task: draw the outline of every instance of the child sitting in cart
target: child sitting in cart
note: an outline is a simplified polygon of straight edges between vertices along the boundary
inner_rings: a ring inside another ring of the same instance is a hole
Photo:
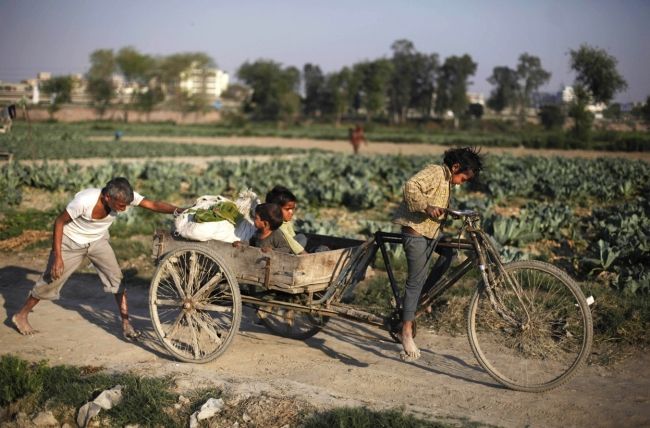
[[[282,224],[282,213],[279,205],[270,203],[264,203],[256,205],[254,224],[257,231],[250,241],[250,245],[261,248],[265,252],[272,250],[284,253],[291,253],[291,249],[287,241],[279,229]],[[233,242],[233,246],[238,247],[240,242]]]
[[[283,222],[279,229],[287,242],[293,254],[298,255],[307,253],[305,247],[307,243],[307,239],[305,235],[296,233],[293,227],[292,220],[294,213],[297,208],[297,198],[290,190],[283,186],[277,185],[266,194],[265,202],[276,204],[281,208],[282,218]]]

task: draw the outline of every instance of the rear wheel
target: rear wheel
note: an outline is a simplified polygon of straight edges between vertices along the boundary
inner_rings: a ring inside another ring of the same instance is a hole
[[[530,392],[540,392],[552,389],[568,381],[587,358],[591,347],[593,334],[591,313],[586,300],[578,285],[564,272],[552,265],[537,261],[519,261],[504,265],[505,269],[517,285],[511,286],[504,277],[498,278],[493,288],[496,305],[501,313],[496,310],[483,285],[479,288],[471,300],[468,315],[468,336],[471,347],[481,366],[500,383],[512,389]]]
[[[292,339],[303,340],[310,338],[319,332],[325,325],[329,321],[329,317],[321,315],[317,313],[311,313],[298,310],[271,305],[258,306],[257,314],[264,326],[270,331],[275,334]],[[274,300],[280,300],[292,303],[302,304],[300,296],[282,295],[277,295]]]
[[[216,253],[198,244],[188,244],[169,253],[161,262],[154,274],[150,289],[149,300],[150,313],[155,331],[164,346],[173,356],[182,361],[203,363],[213,360],[224,353],[239,329],[242,311],[241,300],[238,283],[235,277]]]

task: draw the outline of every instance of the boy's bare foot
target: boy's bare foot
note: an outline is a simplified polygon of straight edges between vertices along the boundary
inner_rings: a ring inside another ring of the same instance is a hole
[[[400,353],[400,358],[404,361],[412,361],[417,360],[420,356],[420,351],[413,339],[412,335],[404,335],[400,334],[399,337],[403,347],[403,349]]]
[[[14,326],[20,334],[25,335],[32,335],[38,332],[37,330],[33,329],[31,325],[30,325],[26,316],[21,316],[20,314],[16,314],[12,316],[11,320]]]

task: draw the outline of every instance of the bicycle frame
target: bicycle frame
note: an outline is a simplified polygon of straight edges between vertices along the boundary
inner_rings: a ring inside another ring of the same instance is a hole
[[[430,303],[439,297],[462,277],[474,267],[476,263],[473,257],[469,257],[459,265],[453,268],[451,272],[445,277],[429,288],[427,292],[420,297],[420,301],[418,305],[419,309],[416,313],[416,317],[420,315]],[[398,233],[392,233],[379,231],[374,234],[377,247],[381,252],[389,282],[396,303],[395,309],[400,311],[402,307],[402,298],[393,271],[392,263],[385,244],[402,244],[402,235]],[[476,249],[475,245],[470,241],[466,239],[454,239],[450,237],[444,237],[439,240],[436,247],[445,248],[451,248],[455,250],[466,251],[475,253]]]

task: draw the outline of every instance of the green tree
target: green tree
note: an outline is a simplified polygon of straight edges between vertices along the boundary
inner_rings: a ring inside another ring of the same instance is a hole
[[[622,117],[622,113],[621,104],[619,103],[613,103],[608,106],[603,112],[603,116],[608,119],[613,120],[620,120]]]
[[[109,49],[99,49],[91,53],[90,58],[91,66],[86,76],[88,81],[87,90],[90,96],[92,104],[101,118],[104,114],[115,94],[115,90],[112,79],[112,76],[116,69],[116,64],[113,50]]]
[[[355,64],[353,71],[360,78],[359,92],[363,106],[366,110],[366,122],[378,115],[385,110],[391,76],[393,69],[391,61],[386,59],[379,59],[372,61],[368,61]]]
[[[207,70],[216,66],[214,60],[207,54],[200,52],[189,52],[187,53],[177,53],[162,58],[159,62],[156,73],[156,80],[159,81],[160,88],[170,99],[171,105],[185,114],[189,112],[199,112],[205,110],[209,104],[209,100],[206,96],[206,84]],[[190,95],[180,87],[182,75],[189,72],[194,73],[198,72],[202,74],[202,86],[196,94]]]
[[[411,103],[413,82],[415,79],[415,65],[414,60],[416,53],[413,43],[408,40],[402,39],[394,42],[391,47],[393,54],[392,58],[393,72],[390,81],[390,107],[392,119],[397,123],[405,121],[407,110]]]
[[[73,77],[68,75],[64,76],[56,76],[42,83],[42,91],[50,96],[50,104],[48,107],[48,111],[51,120],[56,112],[60,110],[62,104],[71,102],[71,95],[74,83]]]
[[[491,84],[495,86],[490,95],[487,101],[487,105],[493,110],[500,114],[507,107],[513,108],[517,105],[520,92],[519,77],[517,71],[505,66],[493,67],[493,74],[486,80]]]
[[[640,116],[643,121],[647,124],[650,125],[650,96],[648,96],[645,103],[640,109]]]
[[[426,55],[417,51],[411,41],[402,39],[394,42],[391,48],[393,52],[392,61],[392,70],[389,91],[391,116],[394,122],[404,122],[409,108],[416,108],[425,116],[429,115],[431,108],[437,64],[437,54]]]
[[[482,104],[478,103],[472,103],[468,105],[468,107],[467,114],[471,117],[475,119],[480,120],[482,117],[484,113],[484,108]]]
[[[612,100],[615,94],[627,88],[627,83],[617,70],[617,59],[606,52],[605,50],[584,44],[578,50],[570,50],[570,67],[576,72],[576,77],[575,84],[586,89],[590,97],[597,103],[607,103]]]
[[[569,116],[574,119],[573,135],[585,141],[589,140],[591,126],[593,122],[593,115],[586,109],[590,102],[607,103],[613,98],[616,93],[626,88],[627,83],[617,70],[617,60],[602,49],[583,44],[578,50],[570,50],[570,65],[576,74],[574,88],[576,99],[569,108]]]
[[[527,110],[531,103],[532,94],[541,86],[547,83],[551,77],[551,73],[542,68],[541,61],[538,57],[525,53],[519,55],[519,61],[517,67],[517,74],[520,81],[520,98],[519,121],[521,126],[525,122]]]
[[[345,67],[339,71],[327,74],[325,78],[320,108],[323,113],[333,118],[337,127],[340,125],[342,117],[354,109],[353,105],[356,97],[359,91],[360,83],[360,78],[358,74],[353,73],[350,68]]]
[[[577,139],[586,143],[591,140],[591,128],[594,120],[594,116],[587,108],[590,102],[590,97],[587,91],[581,86],[574,87],[575,97],[569,106],[568,114],[574,121],[574,125],[572,129],[572,135]]]
[[[541,122],[542,126],[547,130],[561,129],[565,122],[566,116],[563,110],[560,106],[556,105],[543,105],[540,109],[538,114]]]
[[[156,103],[162,101],[160,95],[162,91],[150,84],[155,75],[156,65],[156,60],[152,57],[148,55],[142,54],[134,48],[129,46],[120,49],[115,57],[116,65],[123,76],[126,84],[130,85],[132,90],[129,104],[135,106],[148,113],[153,109]],[[128,121],[127,117],[129,106],[130,105],[124,104],[125,121]]]
[[[437,113],[441,114],[450,109],[454,114],[454,124],[457,129],[458,125],[458,119],[466,111],[468,103],[467,94],[468,78],[476,73],[477,65],[467,53],[461,57],[457,56],[448,57],[440,68],[438,75],[438,80],[435,109]]]
[[[418,110],[423,117],[429,117],[433,109],[433,103],[435,88],[436,75],[438,67],[438,54],[429,54],[417,53],[414,59],[415,69],[414,78],[412,84],[411,103],[411,107]]]
[[[237,72],[238,78],[252,88],[253,94],[246,107],[253,115],[254,119],[269,120],[275,120],[292,117],[299,109],[300,98],[297,92],[300,81],[300,72],[294,67],[283,68],[281,64],[270,60],[258,60],[252,63],[248,61],[241,65]]]
[[[309,116],[314,116],[319,114],[322,109],[322,104],[325,88],[325,77],[319,66],[308,63],[303,66],[304,97],[303,104],[304,115]]]

